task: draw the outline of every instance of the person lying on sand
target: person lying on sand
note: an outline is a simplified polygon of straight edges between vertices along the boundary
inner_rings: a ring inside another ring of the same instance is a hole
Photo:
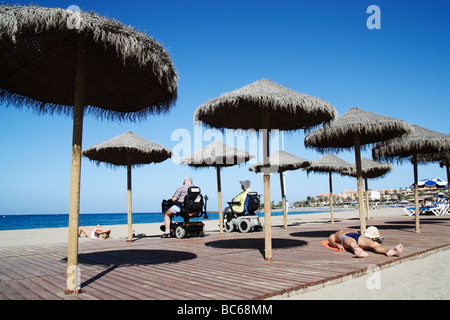
[[[349,229],[344,230],[340,230],[329,236],[329,245],[343,251],[347,249],[354,253],[356,257],[364,258],[368,256],[368,254],[365,250],[369,250],[380,254],[384,254],[387,256],[397,256],[401,254],[403,250],[402,243],[389,250],[383,247],[377,240],[382,238],[379,233],[376,227],[370,226],[366,231],[362,237],[358,231]]]
[[[80,226],[79,229],[78,236],[80,236],[83,232],[85,235],[85,236],[90,238],[91,239],[100,239],[98,238],[104,239],[108,238],[111,232],[111,230],[109,229],[103,229],[98,223],[97,228],[91,231],[87,228],[83,226]]]

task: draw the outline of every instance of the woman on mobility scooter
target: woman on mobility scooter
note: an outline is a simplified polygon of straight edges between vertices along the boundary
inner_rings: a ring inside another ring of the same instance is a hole
[[[245,233],[253,230],[257,231],[262,230],[262,227],[259,216],[255,216],[255,211],[259,209],[259,205],[260,201],[259,196],[256,192],[251,192],[250,187],[251,183],[248,179],[244,181],[240,181],[241,187],[243,191],[233,198],[232,202],[228,202],[229,206],[224,211],[224,227],[226,232],[231,232],[235,229],[237,229],[241,232]]]

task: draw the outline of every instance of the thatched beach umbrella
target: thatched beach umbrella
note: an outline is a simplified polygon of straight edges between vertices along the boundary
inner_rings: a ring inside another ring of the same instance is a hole
[[[127,208],[128,224],[128,241],[132,241],[132,167],[146,164],[162,162],[171,157],[172,153],[170,149],[150,141],[139,136],[130,131],[99,144],[93,146],[83,151],[83,155],[98,164],[102,162],[106,163],[112,166],[127,166],[127,192],[128,204]]]
[[[333,196],[332,179],[332,173],[335,172],[341,174],[351,169],[351,164],[348,162],[332,154],[327,154],[312,162],[310,166],[307,167],[303,170],[306,170],[308,174],[312,171],[322,173],[329,173],[329,180],[330,198],[329,196],[330,203],[331,223],[334,224]]]
[[[268,165],[270,166],[269,168],[272,173],[278,172],[280,175],[281,195],[282,199],[283,214],[284,220],[284,228],[287,229],[287,218],[286,201],[286,197],[284,189],[284,183],[283,172],[290,170],[295,170],[309,166],[311,163],[311,161],[294,155],[287,152],[280,150],[278,150],[270,155]],[[264,168],[264,163],[260,163],[249,168],[250,171],[254,171],[255,173],[262,172]]]
[[[360,148],[362,146],[394,138],[405,133],[409,133],[413,131],[412,127],[404,121],[395,119],[365,111],[355,107],[352,107],[344,114],[332,122],[305,136],[305,145],[308,147],[313,147],[322,152],[330,150],[339,151],[354,148],[356,164],[358,193],[361,233],[364,233],[366,227],[365,223],[363,193]]]
[[[393,166],[390,164],[377,161],[365,158],[361,158],[361,162],[362,176],[364,180],[365,184],[365,190],[366,212],[366,216],[367,220],[370,220],[369,208],[368,185],[368,179],[372,179],[379,178],[383,176],[393,169]],[[356,164],[352,164],[351,170],[344,173],[346,174],[357,178],[356,171]]]
[[[181,159],[179,164],[186,164],[195,168],[216,167],[218,195],[219,217],[220,233],[223,233],[222,199],[221,184],[221,176],[220,174],[221,168],[242,164],[255,157],[254,156],[244,151],[229,146],[218,141],[214,141],[203,149]]]
[[[391,162],[396,161],[400,163],[407,161],[412,163],[414,168],[414,177],[415,211],[415,232],[420,233],[419,207],[418,196],[418,170],[417,166],[419,162],[417,158],[419,154],[441,153],[450,151],[450,135],[441,133],[421,127],[413,124],[414,132],[391,140],[382,142],[376,145],[372,149],[372,155],[374,159],[387,161]]]
[[[160,44],[144,33],[139,32],[116,21],[99,16],[92,12],[45,8],[34,6],[27,7],[1,5],[0,13],[0,101],[19,107],[26,106],[34,109],[41,113],[61,113],[72,116],[74,120],[73,131],[71,188],[70,195],[67,288],[66,292],[71,293],[80,291],[77,285],[79,203],[83,116],[85,111],[101,118],[137,120],[143,118],[147,115],[167,112],[177,99],[177,75],[169,55]]]
[[[225,93],[218,97],[210,100],[198,107],[194,114],[194,123],[201,122],[211,127],[222,129],[227,128],[249,130],[261,130],[263,135],[263,162],[268,169],[269,151],[269,130],[276,129],[291,131],[301,129],[305,129],[322,124],[336,117],[337,113],[333,106],[322,99],[293,91],[271,81],[263,79],[231,92]],[[265,260],[272,260],[270,205],[270,174],[269,170],[264,170],[264,176],[265,247]]]

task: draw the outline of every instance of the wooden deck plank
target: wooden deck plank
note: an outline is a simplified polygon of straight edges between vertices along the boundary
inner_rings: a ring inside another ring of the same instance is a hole
[[[207,271],[195,270],[196,265],[184,265],[183,270],[190,270],[189,275],[183,275],[180,271],[177,275],[177,279],[182,282],[184,287],[190,288],[189,291],[194,291],[193,295],[198,295],[198,292],[201,292],[201,295],[210,295],[211,288],[215,293],[216,299],[245,299],[249,297],[240,289],[240,283],[237,285],[231,280],[239,277],[234,276],[222,277],[215,272]],[[205,288],[209,289],[205,293],[200,291]]]
[[[59,288],[59,286],[57,290],[54,285],[49,285],[46,281],[41,278],[30,278],[26,279],[22,279],[18,281],[24,286],[28,288],[28,290],[32,290],[36,292],[43,300],[61,300],[63,299],[62,292],[57,292]]]
[[[450,246],[450,219],[446,217],[428,217],[421,222],[421,234],[414,233],[414,221],[409,217],[374,219],[366,224],[378,226],[385,239],[383,245],[387,247],[402,243],[405,249],[401,257],[387,257],[371,253],[367,259],[355,259],[351,253],[330,251],[319,243],[338,229],[359,228],[357,221],[342,221],[332,225],[327,223],[290,226],[287,230],[273,227],[273,261],[268,262],[263,259],[264,236],[263,232],[243,234],[239,233],[223,234],[212,232],[205,238],[177,239],[161,239],[157,237],[146,237],[132,243],[116,239],[100,242],[80,241],[79,262],[82,286],[86,293],[72,296],[64,294],[66,263],[66,249],[63,245],[23,246],[0,248],[0,300],[15,299],[71,300],[88,299],[126,300],[141,299],[197,299],[235,299],[260,299],[341,278],[345,276],[363,274],[370,265],[387,266],[434,249]]]

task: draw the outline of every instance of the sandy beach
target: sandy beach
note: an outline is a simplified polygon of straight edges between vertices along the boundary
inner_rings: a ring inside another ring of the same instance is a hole
[[[67,242],[68,232],[68,228],[45,228],[43,229],[11,230],[0,231],[0,247],[4,247],[20,245],[43,244],[50,244]],[[307,223],[313,223],[328,222],[330,219],[330,212],[319,212],[311,214],[294,214],[288,215],[288,225]],[[135,230],[135,234],[139,234],[143,233],[148,236],[157,235],[161,234],[160,227],[163,223],[147,223],[143,224],[133,224],[133,230]],[[371,210],[371,215],[375,218],[401,216],[405,215],[402,209],[383,208],[385,209],[379,209]],[[128,225],[103,225],[102,228],[111,229],[111,235],[113,239],[127,238]],[[335,213],[336,223],[340,220],[359,219],[359,212],[356,210],[343,210]],[[204,220],[206,232],[219,232],[219,220]],[[284,225],[283,216],[272,216],[271,221],[273,227]],[[80,236],[80,241],[91,241],[91,240]],[[90,229],[96,226],[85,226]]]
[[[381,269],[374,275],[365,275],[355,279],[351,279],[337,284],[327,285],[309,289],[305,292],[272,297],[278,299],[450,299],[450,270],[446,267],[450,257],[450,250],[441,249],[431,253],[411,259],[405,260],[398,264]],[[0,231],[0,247],[35,245],[50,245],[67,243],[68,228],[56,228],[52,229],[41,229]],[[329,221],[330,217],[329,211],[323,213],[288,215],[288,225],[294,225],[310,223],[324,223]],[[161,234],[159,222],[149,224],[136,224],[132,226],[136,234],[144,233],[148,236]],[[404,210],[397,208],[372,209],[371,214],[373,218],[395,217],[405,216]],[[348,210],[335,213],[337,229],[340,221],[358,219],[360,213],[356,210]],[[112,239],[127,238],[127,225],[102,226],[112,230]],[[218,220],[204,220],[206,232],[219,232]],[[272,221],[272,227],[279,227],[283,225],[283,216],[273,216]],[[92,241],[109,241],[107,240],[92,240],[80,236],[80,243]]]

